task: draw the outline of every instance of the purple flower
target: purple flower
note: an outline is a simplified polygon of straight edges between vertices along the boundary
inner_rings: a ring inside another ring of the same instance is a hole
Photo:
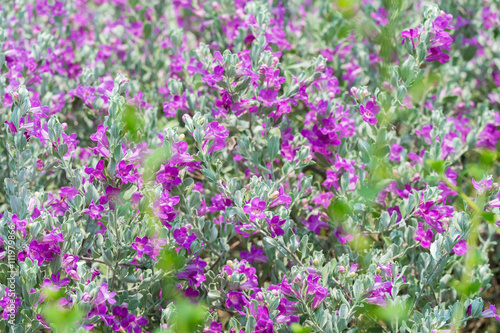
[[[432,230],[429,228],[426,233],[423,229],[423,223],[419,222],[418,224],[418,228],[416,233],[415,240],[419,241],[421,242],[421,246],[425,248],[429,248],[431,244],[432,240],[433,234]]]
[[[432,124],[428,124],[430,125],[424,125],[421,130],[415,130],[415,134],[423,136],[426,143],[430,145],[432,144],[432,139],[430,134],[433,128]]]
[[[13,122],[5,121],[3,122],[6,124],[7,124],[9,128],[12,133],[17,133],[17,129]]]
[[[62,233],[56,233],[58,229],[54,229],[54,230],[44,236],[43,240],[40,242],[36,240],[32,240],[29,245],[27,249],[27,254],[32,261],[37,260],[39,267],[45,261],[51,261],[55,259],[55,257],[61,253],[61,248],[56,244],[64,242],[63,238]]]
[[[157,231],[154,236],[151,237],[149,243],[152,247],[153,248],[151,252],[149,253],[150,257],[154,260],[158,260],[157,255],[158,257],[159,253],[167,243],[167,239],[163,238],[159,238],[158,233]]]
[[[267,307],[258,305],[256,310],[254,305],[250,306],[249,305],[249,310],[250,314],[256,318],[256,325],[254,333],[255,332],[261,332],[270,333],[274,332],[273,320],[269,318],[269,311]]]
[[[348,233],[343,229],[342,225],[339,225],[335,231],[334,230],[334,234],[339,240],[342,244],[346,244],[347,241],[352,241],[354,238],[354,236]]]
[[[392,284],[390,281],[382,282],[380,277],[376,277],[375,281],[376,281],[374,285],[368,290],[366,301],[371,304],[379,305],[380,306],[385,307],[387,303],[387,299],[386,294],[391,294],[392,288]]]
[[[139,191],[137,191],[132,194],[130,201],[133,209],[138,210],[139,208],[139,203],[143,196],[142,195]]]
[[[120,179],[121,179],[124,184],[136,182],[137,178],[134,174],[134,165],[132,164],[128,164],[127,166],[127,163],[124,159],[117,164],[116,169],[116,177]],[[132,170],[133,174],[129,174]]]
[[[331,199],[332,199],[334,194],[331,192],[323,192],[325,193],[320,193],[315,197],[313,198],[312,203],[317,204],[315,205],[321,206],[321,205],[325,208],[323,209],[328,209],[328,208],[331,203]]]
[[[263,89],[259,91],[259,95],[257,99],[262,102],[263,105],[267,107],[271,107],[277,102],[276,100],[278,96],[278,92],[272,89]]]
[[[13,301],[11,297],[9,297],[10,291],[10,289],[6,288],[5,289],[6,296],[0,300],[0,305],[3,309],[2,318],[5,320],[9,320],[9,316],[11,315],[11,311],[5,311],[10,307],[8,306],[14,304],[13,313],[12,313],[15,317],[17,314],[17,310],[16,308],[21,306],[21,302],[20,298],[16,297]]]
[[[378,12],[372,12],[370,15],[375,21],[377,25],[379,25],[384,26],[388,24],[388,12],[385,8],[381,7],[379,7]]]
[[[20,220],[16,214],[12,215],[12,223],[14,224],[15,228],[15,232],[20,231],[21,231],[22,236],[23,238],[26,237],[26,233],[27,221],[26,219]]]
[[[321,184],[328,190],[333,186],[336,190],[340,189],[339,182],[340,179],[339,178],[340,172],[337,172],[333,170],[326,170],[326,176],[327,176],[326,180]]]
[[[147,254],[151,253],[153,249],[151,245],[147,236],[142,237],[144,238],[136,237],[134,244],[133,242],[131,247],[137,251],[137,255],[140,259],[143,255],[143,254]]]
[[[490,318],[494,317],[496,320],[500,322],[500,316],[496,314],[497,311],[496,306],[489,303],[489,308],[486,310],[482,312],[481,316],[484,318]]]
[[[240,291],[232,291],[228,293],[227,292],[226,298],[227,296],[226,303],[226,307],[230,309],[233,308],[238,311],[241,315],[247,315],[243,311],[243,306],[247,306],[249,302],[246,296]]]
[[[116,188],[111,186],[112,185],[108,185],[105,190],[106,194],[105,196],[101,196],[99,199],[99,203],[103,205],[107,203],[109,203],[109,209],[114,210],[116,205],[115,205],[119,200],[119,195],[121,191],[120,188]]]
[[[60,274],[58,271],[56,274],[52,274],[50,279],[46,278],[43,280],[43,284],[40,286],[43,288],[47,288],[52,286],[54,290],[59,290],[59,288],[68,284],[71,282],[69,278],[60,279]]]
[[[361,113],[363,117],[363,120],[371,125],[374,125],[378,123],[376,116],[378,114],[380,110],[380,105],[379,107],[376,103],[375,105],[375,100],[371,101],[368,101],[365,106],[362,105],[361,104],[359,108]]]
[[[235,231],[240,234],[242,234],[243,237],[250,237],[251,234],[257,234],[258,232],[253,224],[247,224],[239,222],[239,224],[235,225]]]
[[[148,323],[148,319],[144,317],[141,316],[136,318],[133,314],[130,314],[127,319],[128,322],[127,333],[139,333],[143,332],[143,329],[139,328],[142,326],[146,326]]]
[[[428,51],[430,53],[425,59],[427,62],[438,61],[443,64],[447,62],[448,61],[450,57],[447,53],[443,53],[443,51],[439,48],[435,47],[437,48],[429,48]]]
[[[222,323],[218,323],[217,321],[212,321],[210,325],[210,327],[206,327],[203,329],[203,333],[221,333],[222,331]]]
[[[182,227],[174,230],[173,235],[174,238],[177,243],[183,247],[183,248],[188,249],[191,247],[191,243],[197,238],[195,234],[191,233],[188,237],[187,232],[188,234],[188,230],[186,227]]]
[[[279,191],[272,193],[274,194],[272,195],[277,197],[270,203],[269,207],[274,207],[283,204],[288,209],[292,201],[291,197],[286,195],[282,186],[277,190]]]
[[[328,224],[322,220],[320,219],[320,215],[311,215],[306,219],[308,220],[302,219],[302,223],[306,226],[306,228],[318,234],[320,233],[322,228],[327,229],[328,229]]]
[[[238,285],[239,289],[248,290],[252,290],[258,287],[258,279],[256,275],[256,268],[247,265],[248,263],[244,260],[241,261],[235,260],[232,263],[230,262],[223,268],[224,272],[229,276],[233,275],[234,272],[245,275],[245,279]]]
[[[260,262],[264,263],[267,262],[267,258],[264,254],[262,247],[257,247],[256,245],[252,245],[250,252],[242,251],[240,253],[240,257],[245,260],[249,262],[251,264],[255,262],[256,263]]]
[[[61,197],[65,197],[70,200],[74,200],[75,196],[80,193],[79,192],[76,188],[72,187],[62,187],[60,188],[61,192]]]
[[[209,124],[205,130],[204,137],[205,141],[203,143],[203,149],[204,151],[206,146],[212,139],[213,142],[208,152],[209,153],[220,150],[226,147],[225,137],[226,139],[229,135],[229,130],[227,130],[221,125],[216,121]]]
[[[398,164],[401,160],[401,159],[400,155],[404,148],[397,143],[395,143],[391,146],[390,151],[390,155],[389,159],[392,161],[398,162]]]
[[[168,165],[164,165],[166,166],[162,170],[158,172],[156,182],[162,184],[164,190],[171,190],[172,186],[176,186],[180,184],[181,184],[182,181],[180,177],[178,177],[179,173],[179,169],[176,167]]]
[[[114,304],[117,302],[114,298],[116,294],[115,292],[109,292],[108,289],[108,284],[103,282],[94,301],[94,304],[98,305],[103,304],[107,302],[110,304]]]
[[[79,258],[78,256],[66,253],[63,255],[62,262],[62,268],[65,269],[65,272],[76,280],[79,280],[80,278],[76,272],[77,270],[77,265]]]
[[[483,7],[481,14],[482,15],[482,19],[484,23],[484,28],[488,30],[489,29],[493,27],[497,27],[500,26],[500,22],[498,12],[497,12],[493,10],[492,9],[490,5]]]
[[[450,14],[443,13],[436,18],[432,24],[431,36],[430,38],[431,44],[431,48],[427,49],[430,54],[426,57],[426,62],[438,61],[441,63],[445,63],[449,60],[450,56],[444,52],[443,54],[443,49],[450,50],[450,46],[453,40],[450,36],[449,32],[445,31],[445,29],[454,29],[449,25],[454,17]]]
[[[425,222],[434,228],[438,233],[442,233],[444,231],[443,226],[443,220],[447,218],[452,217],[454,210],[452,206],[440,205],[442,206],[435,206],[433,201],[429,201],[420,203],[418,210],[413,214],[416,216],[421,216]]]
[[[406,39],[408,39],[411,41],[413,49],[415,49],[416,48],[415,39],[418,39],[420,35],[420,28],[415,28],[417,29],[412,29],[406,30],[401,32],[401,36],[403,37],[401,45],[403,45]]]
[[[92,183],[94,179],[95,178],[99,180],[104,182],[107,180],[106,177],[103,172],[104,168],[104,161],[100,160],[97,164],[95,168],[85,168],[85,170],[84,170],[86,174],[90,175],[89,180],[90,183]]]
[[[214,212],[221,211],[225,211],[227,206],[228,208],[231,204],[231,200],[229,198],[225,198],[222,194],[218,194],[211,198],[212,202],[210,208],[209,206],[208,211],[212,213]]]
[[[461,240],[453,247],[452,252],[458,255],[459,256],[465,255],[466,254],[468,250],[468,246],[466,240]]]
[[[271,218],[266,218],[266,220],[269,226],[271,235],[273,238],[277,236],[280,236],[284,234],[284,230],[280,227],[286,222],[286,219],[282,219],[281,221],[279,216],[274,216]]]
[[[472,182],[473,186],[478,192],[478,194],[482,194],[486,191],[491,189],[492,187],[492,180],[490,179],[484,179],[479,182],[475,181],[474,177],[473,179],[472,177]]]
[[[99,124],[97,128],[97,131],[91,135],[90,134],[90,139],[93,141],[100,143],[105,147],[109,147],[109,142],[106,134],[106,130],[107,132],[108,128],[101,124]]]
[[[282,297],[278,306],[277,309],[279,313],[276,317],[276,323],[279,324],[288,324],[288,325],[294,322],[299,322],[299,317],[292,314],[294,314],[295,313],[298,302],[294,302],[289,300],[285,297]]]
[[[496,124],[488,123],[490,124],[487,124],[484,130],[480,133],[478,138],[477,145],[479,147],[485,147],[492,150],[496,150],[496,147],[497,141],[500,137],[500,130],[497,130],[497,128]]]
[[[87,208],[82,212],[85,214],[90,215],[91,218],[95,220],[97,219],[101,219],[102,218],[101,214],[104,210],[104,208],[101,204],[95,205],[93,200],[92,200],[88,208]]]
[[[127,328],[129,324],[128,317],[129,313],[125,305],[127,304],[122,304],[122,306],[114,306],[112,313],[114,317],[113,320],[113,330],[115,331],[119,331],[121,327],[126,328]]]
[[[182,272],[175,274],[178,278],[187,280],[191,286],[198,287],[200,286],[202,282],[206,280],[204,273],[204,269],[208,264],[203,260],[198,257],[195,257],[190,264],[186,266]]]
[[[314,297],[312,304],[312,308],[314,309],[318,307],[321,303],[329,294],[328,289],[323,287],[322,286],[319,280],[320,280],[321,276],[319,275],[314,274],[310,274],[307,279],[307,294],[311,294],[315,296]]]
[[[267,206],[265,201],[263,201],[258,198],[254,198],[254,200],[253,198],[250,205],[248,205],[248,204],[243,207],[243,211],[248,214],[249,214],[249,219],[254,222],[257,219],[262,219],[266,216],[264,211],[266,207]]]
[[[171,197],[168,193],[168,191],[164,191],[161,196],[160,199],[155,201],[152,206],[154,214],[161,219],[162,223],[170,230],[171,226],[168,222],[172,221],[176,218],[176,213],[174,207],[180,200],[178,196],[173,196]]]

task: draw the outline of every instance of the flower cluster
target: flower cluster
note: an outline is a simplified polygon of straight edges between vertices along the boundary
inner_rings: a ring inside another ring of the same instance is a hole
[[[27,0],[2,2],[0,30],[0,251],[0,331],[27,332],[300,332],[403,331],[407,332],[494,331],[500,281],[493,275],[497,263],[500,204],[499,178],[500,118],[499,6],[493,2],[442,0],[437,5],[421,1],[317,1],[127,0],[66,1]]]

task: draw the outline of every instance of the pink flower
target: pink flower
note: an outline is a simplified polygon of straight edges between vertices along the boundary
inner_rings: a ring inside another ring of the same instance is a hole
[[[260,200],[259,198],[253,198],[250,205],[247,205],[243,207],[243,211],[248,214],[249,214],[249,218],[251,221],[255,221],[257,219],[262,219],[266,216],[264,211],[266,207],[267,206],[265,201]]]
[[[473,179],[472,177],[472,182],[473,186],[478,192],[479,195],[483,194],[486,190],[490,190],[492,187],[492,180],[490,179],[484,179],[479,182],[475,181],[474,177]]]
[[[461,256],[467,253],[468,247],[466,240],[461,240],[453,247],[452,252],[460,256]]]
[[[423,223],[418,222],[418,227],[417,234],[414,239],[421,242],[421,246],[425,248],[429,248],[432,241],[433,233],[431,229],[429,228],[426,233],[425,231],[424,233],[423,227]]]
[[[135,182],[137,179],[134,174],[134,166],[133,164],[129,164],[127,165],[126,161],[122,160],[117,164],[116,169],[116,177],[120,179],[121,179],[124,184],[131,183]],[[132,174],[129,173],[132,171]]]
[[[100,219],[102,218],[101,214],[104,210],[104,208],[101,204],[95,205],[93,200],[92,200],[88,208],[86,208],[83,212],[84,214],[91,215],[89,216],[93,219]]]
[[[374,125],[378,123],[376,116],[379,112],[381,107],[376,104],[375,105],[375,100],[371,101],[368,101],[365,106],[361,105],[360,106],[360,112],[363,116],[363,120],[371,125]]]

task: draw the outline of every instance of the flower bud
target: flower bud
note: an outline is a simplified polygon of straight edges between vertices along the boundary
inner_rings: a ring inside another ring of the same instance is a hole
[[[212,4],[211,3],[213,9],[216,10],[216,11],[221,9],[221,8],[220,4],[215,1],[213,1]]]
[[[339,266],[339,273],[341,273],[345,272],[345,270],[344,266]]]
[[[399,171],[395,168],[392,170],[392,172],[394,176],[394,177],[399,178],[400,176],[400,175]]]
[[[350,93],[356,98],[358,98],[357,91],[358,93],[358,89],[357,87],[353,87],[350,89]]]
[[[361,98],[364,98],[370,95],[370,93],[365,89],[364,88],[361,92]]]
[[[279,196],[279,192],[278,191],[274,191],[270,196],[270,199],[274,200],[275,199]]]
[[[275,67],[279,62],[279,58],[277,57],[273,57],[272,60],[272,66]]]

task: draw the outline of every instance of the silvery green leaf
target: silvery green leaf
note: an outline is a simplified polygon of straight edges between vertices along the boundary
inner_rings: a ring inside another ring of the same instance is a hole
[[[364,289],[363,284],[360,279],[357,279],[354,284],[353,289],[354,296],[357,302],[358,301],[360,300]],[[343,317],[342,315],[341,317]]]
[[[245,327],[245,331],[248,332],[253,332],[257,324],[257,323],[254,317],[252,316],[247,316],[246,318],[247,322]]]
[[[187,203],[188,207],[197,210],[201,202],[201,193],[197,191],[192,191],[192,192],[187,198]]]
[[[280,139],[276,136],[271,136],[270,140],[269,138],[267,149],[270,157],[270,159],[272,162],[275,158],[279,150],[280,146],[279,147],[280,141]]]

